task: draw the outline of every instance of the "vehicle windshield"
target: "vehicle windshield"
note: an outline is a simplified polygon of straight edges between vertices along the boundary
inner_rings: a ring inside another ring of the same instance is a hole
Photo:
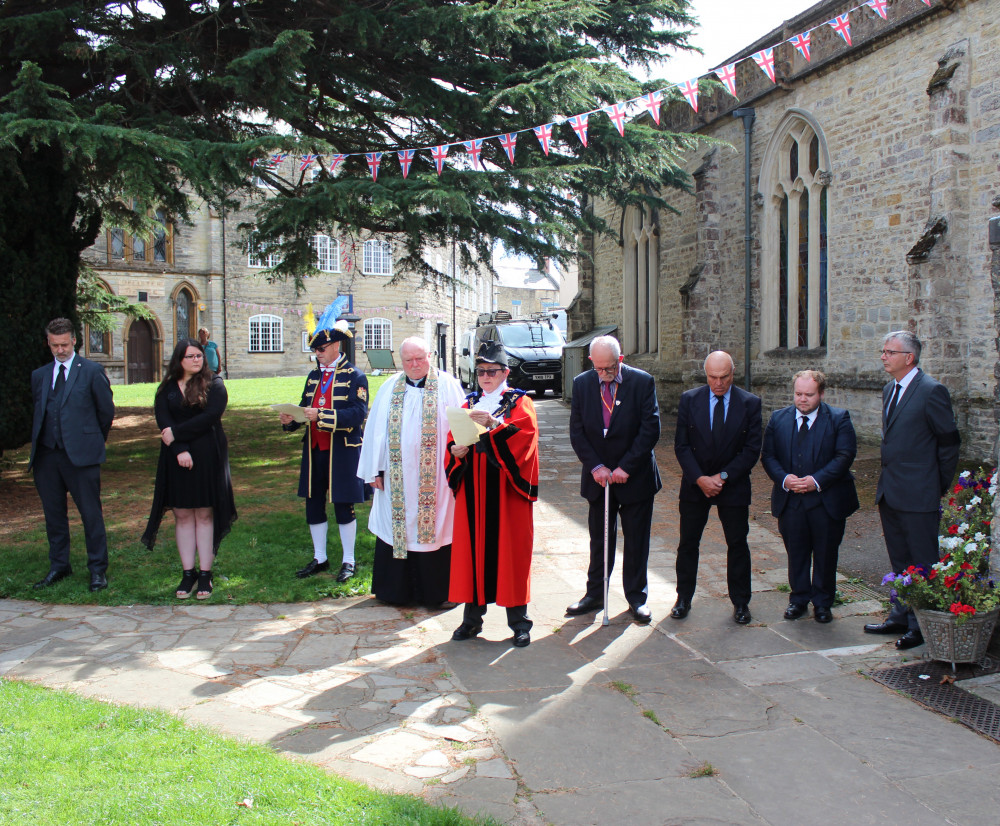
[[[559,331],[544,324],[509,324],[496,327],[504,345],[512,348],[561,346],[565,342]]]

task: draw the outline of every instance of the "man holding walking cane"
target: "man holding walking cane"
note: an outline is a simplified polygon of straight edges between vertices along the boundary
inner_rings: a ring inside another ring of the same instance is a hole
[[[647,604],[647,566],[654,495],[662,488],[653,450],[661,433],[654,379],[647,373],[623,364],[619,342],[611,336],[599,336],[590,343],[590,357],[593,368],[574,378],[570,425],[571,443],[582,464],[581,495],[589,501],[590,560],[585,596],[565,609],[572,616],[596,612],[605,607],[604,579],[613,570],[618,519],[620,514],[624,541],[622,571],[623,588],[634,620],[645,625],[652,619]]]

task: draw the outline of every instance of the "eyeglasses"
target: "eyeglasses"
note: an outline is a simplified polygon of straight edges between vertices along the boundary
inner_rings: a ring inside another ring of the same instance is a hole
[[[491,378],[504,371],[502,368],[495,368],[491,369],[483,368],[477,368],[475,372],[477,376],[487,376]]]
[[[197,353],[199,354],[189,354],[184,356],[183,358],[186,359],[199,360],[204,358],[203,354]]]
[[[890,356],[902,354],[908,354],[910,351],[906,351],[892,350],[883,348],[881,351],[881,355],[886,356]]]
[[[618,370],[618,365],[616,364],[609,367],[599,367],[594,364],[594,368],[597,372],[608,375],[615,375]]]

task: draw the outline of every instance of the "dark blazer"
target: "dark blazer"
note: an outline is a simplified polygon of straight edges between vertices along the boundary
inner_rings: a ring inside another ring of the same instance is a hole
[[[610,470],[620,467],[630,475],[626,483],[613,485],[617,501],[625,503],[637,502],[655,495],[662,486],[653,450],[660,436],[660,423],[654,378],[644,371],[621,364],[621,378],[606,437],[604,433],[600,380],[595,370],[588,370],[574,379],[570,421],[570,435],[572,446],[582,464],[581,495],[592,501],[604,497],[604,489],[593,480],[592,470],[602,464]]]
[[[114,418],[115,410],[110,382],[102,366],[77,354],[68,373],[61,406],[60,420],[65,451],[70,462],[78,468],[105,462],[105,444]],[[49,396],[52,390],[53,362],[48,363],[32,372],[31,385],[34,408],[32,432],[32,445],[29,467],[33,464]]]
[[[821,403],[810,435],[811,455],[806,461],[810,470],[802,475],[812,475],[821,491],[805,496],[817,496],[830,517],[837,520],[845,519],[860,508],[853,476],[849,471],[857,452],[856,434],[848,411]],[[771,511],[774,516],[779,517],[792,497],[800,497],[804,494],[789,493],[782,488],[783,479],[792,471],[795,442],[797,438],[796,407],[790,406],[773,413],[765,430],[763,440],[762,463],[768,475],[774,483],[771,500]]]
[[[876,502],[884,501],[898,511],[929,512],[938,510],[941,497],[950,487],[958,463],[960,440],[947,388],[919,369],[900,399],[890,421],[883,424],[881,450],[881,473],[877,485]],[[882,411],[887,408],[895,383],[890,381],[882,391]]]
[[[728,476],[721,492],[711,500],[714,504],[726,506],[748,506],[751,501],[750,471],[759,459],[762,441],[761,398],[735,386],[731,387],[730,404],[725,423],[723,445],[717,450],[712,436],[709,412],[710,390],[707,384],[683,393],[679,401],[674,450],[683,473],[679,495],[680,500],[697,501],[706,499],[696,482],[698,477],[726,471]]]

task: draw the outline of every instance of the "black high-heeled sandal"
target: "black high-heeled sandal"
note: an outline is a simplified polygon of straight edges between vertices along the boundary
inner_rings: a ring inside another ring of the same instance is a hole
[[[203,570],[198,572],[198,583],[196,599],[203,600],[210,598],[213,590],[212,570],[206,571]]]
[[[175,595],[178,599],[186,599],[190,597],[193,591],[195,585],[198,579],[198,569],[182,569],[182,579],[176,590]]]

